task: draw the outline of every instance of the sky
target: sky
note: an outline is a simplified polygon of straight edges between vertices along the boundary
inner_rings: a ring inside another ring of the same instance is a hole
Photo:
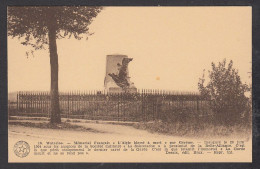
[[[251,7],[105,7],[103,11],[97,16],[90,26],[90,32],[95,33],[86,40],[66,39],[57,40],[59,63],[59,91],[84,90],[103,90],[106,65],[106,55],[115,54],[123,54],[134,59],[129,65],[129,73],[132,81],[138,89],[157,89],[193,92],[199,91],[197,86],[199,79],[203,73],[203,69],[207,70],[211,70],[211,62],[217,62],[221,61],[225,58],[234,62],[234,68],[238,69],[239,73],[243,82],[251,83],[250,73],[252,68],[251,64],[252,56],[252,24]],[[8,38],[8,92],[21,91],[48,91],[50,88],[50,67],[49,54],[48,50],[35,51],[34,56],[27,57],[25,53],[32,48],[21,45],[19,40]]]

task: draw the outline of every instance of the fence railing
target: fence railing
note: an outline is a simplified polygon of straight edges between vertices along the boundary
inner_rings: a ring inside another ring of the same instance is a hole
[[[140,121],[147,121],[159,119],[167,117],[167,115],[173,115],[181,113],[187,113],[195,115],[202,115],[210,112],[210,100],[208,100],[195,93],[176,93],[167,91],[151,90],[141,90],[136,93],[120,93],[112,94],[101,91],[79,92],[59,92],[59,99],[61,116],[67,118],[80,118],[96,120]],[[9,115],[46,117],[50,117],[50,96],[49,92],[18,92],[16,102],[9,102],[8,107],[9,111]]]

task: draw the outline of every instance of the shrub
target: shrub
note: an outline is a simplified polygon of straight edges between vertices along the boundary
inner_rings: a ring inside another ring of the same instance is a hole
[[[204,73],[198,84],[198,88],[201,94],[205,97],[211,98],[212,101],[211,108],[213,110],[215,118],[215,122],[219,123],[223,123],[227,125],[233,125],[236,123],[241,122],[242,117],[246,117],[245,114],[248,115],[250,110],[248,108],[250,99],[245,96],[245,93],[249,91],[248,85],[242,83],[239,75],[238,74],[238,70],[234,69],[232,59],[227,66],[225,58],[223,61],[218,63],[218,65],[212,62],[212,70],[208,71],[209,75],[209,81],[207,85],[204,84],[205,80]]]

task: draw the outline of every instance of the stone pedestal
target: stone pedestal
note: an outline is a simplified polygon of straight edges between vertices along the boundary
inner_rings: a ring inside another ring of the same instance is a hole
[[[133,87],[126,89],[126,91],[124,91],[119,87],[110,87],[108,91],[108,93],[114,93],[112,94],[121,93],[126,93],[124,92],[129,93],[137,93],[137,88]]]

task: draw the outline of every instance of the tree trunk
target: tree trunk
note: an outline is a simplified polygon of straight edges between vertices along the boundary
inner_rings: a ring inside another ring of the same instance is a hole
[[[58,83],[58,58],[56,40],[56,30],[55,25],[51,24],[49,27],[48,35],[49,37],[49,46],[50,58],[51,76],[51,89],[50,93],[51,101],[51,114],[50,123],[54,124],[61,123],[60,110],[59,102]]]

